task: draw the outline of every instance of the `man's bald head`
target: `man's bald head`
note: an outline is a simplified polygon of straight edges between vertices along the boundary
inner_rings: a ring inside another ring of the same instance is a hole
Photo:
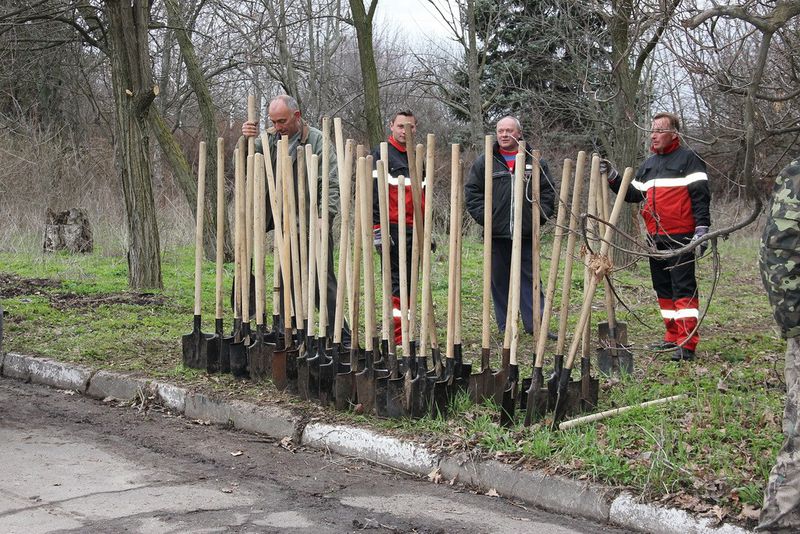
[[[271,100],[268,110],[268,115],[276,130],[282,136],[286,136],[290,138],[300,131],[302,124],[301,114],[297,101],[292,97],[288,95],[279,95]]]
[[[502,150],[515,151],[518,149],[518,142],[522,137],[522,128],[518,118],[511,116],[506,116],[499,120],[496,126],[496,133],[498,144]]]

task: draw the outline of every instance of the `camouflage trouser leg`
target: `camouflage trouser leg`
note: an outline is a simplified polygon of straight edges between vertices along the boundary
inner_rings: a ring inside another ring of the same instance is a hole
[[[789,338],[786,354],[785,373],[787,393],[783,424],[783,431],[786,438],[776,460],[776,464],[771,470],[759,522],[758,530],[794,532],[800,531],[800,418],[797,413],[800,402],[800,337]]]

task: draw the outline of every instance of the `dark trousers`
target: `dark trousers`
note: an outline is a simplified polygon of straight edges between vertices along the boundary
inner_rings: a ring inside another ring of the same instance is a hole
[[[492,239],[492,259],[491,289],[497,323],[501,332],[505,332],[511,271],[512,239]],[[530,239],[523,239],[522,244],[521,265],[520,310],[525,331],[530,334],[534,333],[533,318],[532,244]],[[540,288],[540,310],[544,309],[544,295]]]
[[[695,350],[700,337],[697,333],[689,335],[697,325],[699,314],[699,303],[695,270],[695,260],[694,251],[673,258],[665,259],[650,258],[650,270],[653,287],[656,292],[661,313],[666,329],[664,340],[681,345],[690,350]],[[671,250],[685,245],[692,236],[674,240],[656,240],[657,250]]]

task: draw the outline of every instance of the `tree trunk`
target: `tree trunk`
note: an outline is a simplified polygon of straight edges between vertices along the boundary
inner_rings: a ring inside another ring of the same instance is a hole
[[[477,31],[475,9],[475,0],[467,0],[466,4],[468,27],[468,80],[469,102],[470,124],[470,140],[474,148],[480,147],[484,135],[483,120],[483,113],[477,42]]]
[[[177,0],[165,0],[169,23],[175,34],[187,72],[187,78],[197,98],[206,145],[206,164],[203,241],[205,255],[207,259],[212,260],[216,257],[216,228],[217,160],[216,140],[218,135],[216,125],[213,101],[180,10],[180,6]],[[196,218],[197,192],[196,178],[192,177],[186,185],[180,180],[189,205]],[[181,162],[187,166],[185,172],[191,175],[185,158],[171,157],[168,154],[167,158],[176,174],[185,170],[175,168]],[[162,141],[166,135],[173,135],[163,128],[157,136],[164,152],[176,144]],[[230,229],[226,227],[225,238],[225,250],[232,253],[232,246],[230,236]]]
[[[379,86],[373,46],[372,25],[374,15],[378,0],[371,0],[368,11],[366,11],[362,0],[349,0],[351,8],[353,26],[356,31],[364,92],[366,120],[368,137],[370,145],[374,147],[379,145],[384,139],[384,126],[381,116]]]
[[[156,95],[152,75],[149,53],[148,29],[150,6],[148,0],[135,0],[128,2],[106,0],[105,5],[109,20],[109,37],[111,45],[111,65],[116,124],[115,154],[117,168],[120,173],[126,210],[129,246],[128,255],[128,282],[131,289],[163,288],[160,261],[160,244],[152,190],[149,145],[147,130],[147,112]]]

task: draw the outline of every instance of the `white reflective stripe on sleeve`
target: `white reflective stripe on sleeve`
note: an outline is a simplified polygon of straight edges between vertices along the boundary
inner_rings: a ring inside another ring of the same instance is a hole
[[[650,180],[644,183],[635,180],[631,183],[638,191],[646,191],[651,188],[657,187],[659,188],[680,187],[684,187],[692,183],[700,181],[707,181],[707,174],[704,172],[696,172],[690,174],[685,177],[661,178]]]
[[[374,169],[372,173],[372,175],[374,179],[378,179],[378,173],[377,169]]]
[[[663,319],[674,319],[676,316],[676,311],[674,310],[669,310],[661,309],[661,315]]]
[[[676,310],[674,318],[676,319],[695,318],[699,318],[699,310],[695,308],[686,308],[688,309]]]
[[[396,308],[393,308],[392,311],[392,316],[401,318],[402,317],[402,313],[400,309]]]

